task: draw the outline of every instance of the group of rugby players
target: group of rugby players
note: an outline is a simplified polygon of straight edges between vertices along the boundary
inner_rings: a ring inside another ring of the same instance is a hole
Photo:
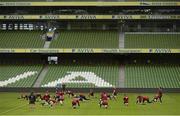
[[[27,95],[22,94],[20,98],[22,98],[28,100],[29,100],[29,104],[34,105],[36,101],[41,101],[41,105],[44,106],[48,106],[52,107],[58,103],[60,103],[62,106],[64,102],[64,95],[67,94],[68,94],[69,97],[72,98],[72,107],[75,108],[79,107],[80,106],[80,102],[82,101],[91,100],[88,98],[95,97],[94,94],[93,90],[91,89],[88,96],[90,96],[87,98],[84,94],[80,93],[79,95],[75,95],[72,91],[63,91],[57,90],[55,94],[55,96],[51,97],[48,91],[42,96],[40,93],[34,93],[32,92],[29,96]],[[102,92],[100,96],[99,106],[101,107],[108,108],[109,104],[108,105],[108,101],[112,99],[116,100],[117,95],[117,91],[114,87],[112,94],[112,95],[109,94],[105,92]],[[162,90],[163,89],[159,88],[157,93],[151,101],[150,100],[148,96],[143,96],[141,95],[137,96],[137,99],[136,104],[144,104],[145,102],[149,103],[156,102],[158,99],[162,104]],[[123,98],[124,104],[124,105],[128,106],[129,101],[129,97],[125,94]]]

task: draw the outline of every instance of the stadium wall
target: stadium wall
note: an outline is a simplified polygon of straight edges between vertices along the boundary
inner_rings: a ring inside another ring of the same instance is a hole
[[[55,92],[56,90],[56,88],[15,88],[1,87],[0,90],[0,92],[32,92],[30,91],[37,92],[44,92],[48,90],[50,92]],[[119,94],[120,93],[155,93],[157,92],[157,88],[116,88]],[[87,93],[91,90],[89,89],[93,89],[95,93],[96,92],[101,92],[105,91],[111,93],[113,90],[113,88],[68,88],[65,90],[70,90],[76,93]],[[163,88],[163,92],[166,93],[178,93],[180,92],[180,88]]]

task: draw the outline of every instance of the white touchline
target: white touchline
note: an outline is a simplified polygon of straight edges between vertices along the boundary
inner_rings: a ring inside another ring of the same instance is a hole
[[[24,104],[24,105],[13,108],[3,112],[0,112],[0,115],[2,116],[2,114],[4,114],[17,109],[25,106],[29,104]]]

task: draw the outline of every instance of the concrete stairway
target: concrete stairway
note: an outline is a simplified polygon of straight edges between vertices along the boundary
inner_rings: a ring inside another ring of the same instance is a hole
[[[46,41],[44,45],[44,48],[49,48],[51,41]]]
[[[46,75],[48,71],[48,66],[45,66],[42,70],[37,79],[33,86],[34,87],[40,87],[41,83]]]
[[[124,42],[125,36],[124,32],[119,32],[119,48],[124,48]]]
[[[122,88],[124,87],[125,79],[125,66],[124,65],[120,65],[119,70],[119,87]]]

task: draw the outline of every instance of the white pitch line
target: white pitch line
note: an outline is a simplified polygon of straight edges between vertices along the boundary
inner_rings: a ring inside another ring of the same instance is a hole
[[[27,105],[26,103],[25,105],[19,106],[8,110],[0,113],[0,115],[4,114],[17,109]]]

